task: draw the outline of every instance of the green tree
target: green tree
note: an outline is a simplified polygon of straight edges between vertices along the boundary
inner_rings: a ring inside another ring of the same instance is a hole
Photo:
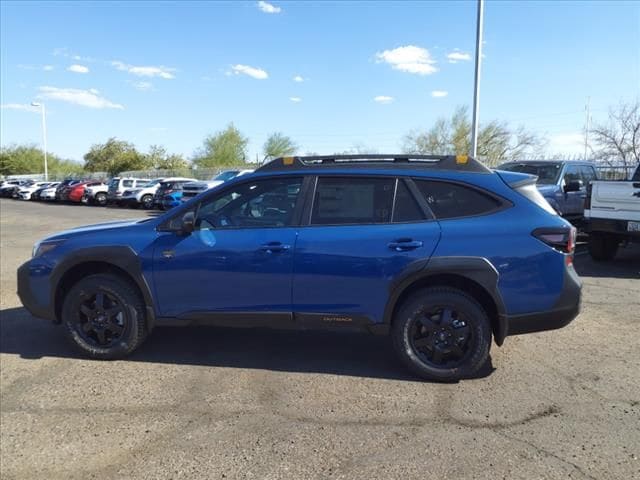
[[[44,154],[42,150],[33,145],[12,145],[0,148],[0,174],[4,175],[23,174],[40,174],[44,173]],[[61,159],[57,156],[48,152],[47,159],[48,172],[53,175],[63,175],[79,173],[84,169],[80,163],[69,160]]]
[[[284,156],[290,156],[295,154],[299,146],[289,137],[279,132],[275,132],[268,137],[263,146],[264,161]]]
[[[246,154],[246,150],[249,140],[231,123],[225,129],[205,138],[202,148],[196,153],[193,159],[193,163],[199,167],[204,168],[212,168],[237,165],[245,162]]]
[[[133,170],[140,170],[152,167],[145,155],[140,154],[135,148],[133,144],[113,138],[109,138],[105,144],[97,144],[93,145],[88,153],[84,155],[85,164],[84,166],[86,170],[91,172],[98,171],[106,171],[111,175],[115,175],[122,171]]]
[[[153,169],[173,170],[188,169],[188,163],[182,155],[174,154],[168,154],[164,147],[156,145],[151,145],[148,153],[146,155],[145,153],[146,161]]]
[[[471,125],[467,107],[463,106],[457,108],[450,119],[442,118],[438,119],[430,129],[425,132],[412,132],[405,137],[403,149],[406,153],[439,155],[454,154],[468,154],[471,149]],[[494,120],[480,127],[478,137],[478,157],[492,166],[507,160],[540,154],[545,143],[537,134],[527,131],[523,125],[513,129],[504,122]]]

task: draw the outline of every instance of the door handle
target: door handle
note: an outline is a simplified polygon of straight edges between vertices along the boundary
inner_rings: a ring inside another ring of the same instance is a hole
[[[404,251],[413,250],[419,248],[423,246],[423,241],[417,241],[410,239],[399,239],[388,243],[388,248],[399,252]]]
[[[280,242],[270,242],[260,246],[259,250],[268,253],[277,253],[286,251],[290,249],[290,245],[283,244]]]

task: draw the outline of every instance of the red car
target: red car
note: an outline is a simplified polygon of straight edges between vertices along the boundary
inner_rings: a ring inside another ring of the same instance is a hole
[[[68,200],[72,202],[80,203],[84,194],[86,186],[93,186],[102,184],[100,181],[86,181],[71,186],[68,195]]]

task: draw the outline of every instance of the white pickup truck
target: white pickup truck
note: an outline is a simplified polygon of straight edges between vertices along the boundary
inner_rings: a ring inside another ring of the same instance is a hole
[[[586,229],[589,233],[588,249],[591,256],[594,260],[611,260],[615,255],[619,246],[623,242],[640,242],[640,165],[638,165],[629,181],[593,181],[588,188],[584,214],[586,225]]]

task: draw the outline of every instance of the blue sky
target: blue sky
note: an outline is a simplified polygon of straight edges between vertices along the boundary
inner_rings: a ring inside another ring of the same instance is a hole
[[[1,2],[0,55],[1,144],[41,142],[40,116],[28,105],[34,100],[44,101],[47,109],[48,151],[79,161],[90,146],[113,136],[133,142],[143,151],[151,144],[162,144],[171,152],[192,156],[205,136],[233,122],[250,140],[250,159],[255,158],[268,134],[279,130],[292,137],[304,152],[331,153],[362,145],[381,152],[399,151],[403,135],[414,129],[429,127],[438,117],[450,115],[457,105],[472,105],[476,2],[117,2]],[[549,151],[581,153],[585,101],[589,97],[594,122],[603,119],[609,106],[640,95],[640,2],[512,2],[488,0],[485,5],[485,37],[480,119],[500,119],[524,125],[550,138]]]

